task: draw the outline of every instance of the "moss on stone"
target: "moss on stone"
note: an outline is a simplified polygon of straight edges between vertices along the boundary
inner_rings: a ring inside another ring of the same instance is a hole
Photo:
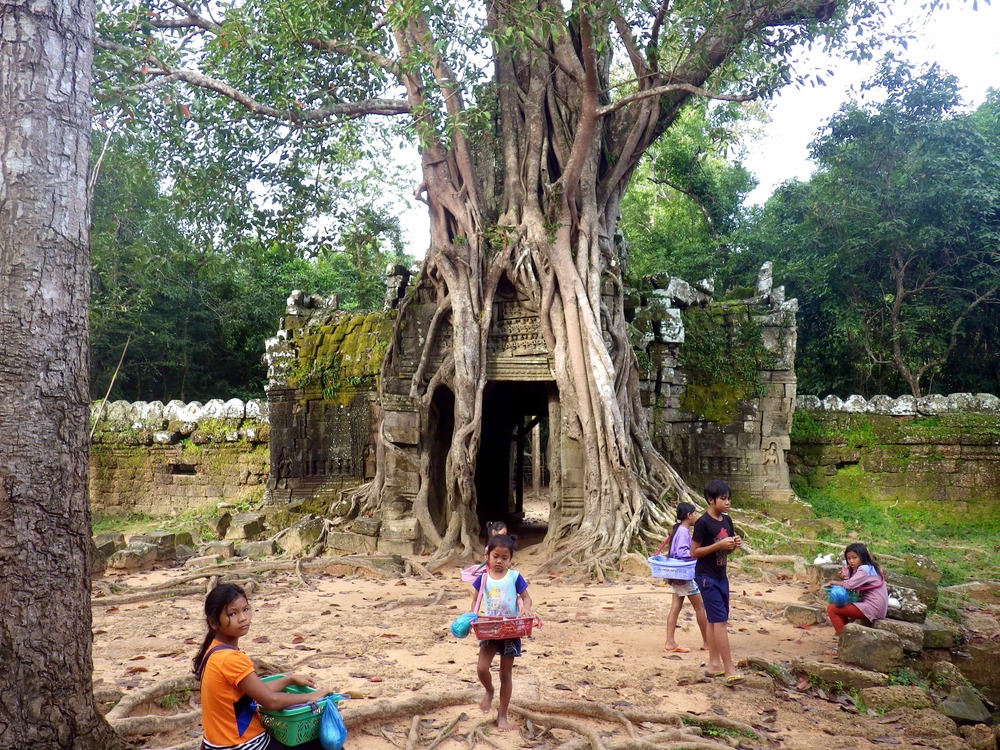
[[[325,400],[347,404],[356,389],[376,389],[383,359],[391,338],[395,311],[337,315],[323,323],[307,329],[294,340],[298,359],[288,375],[288,383],[291,387],[318,393]]]

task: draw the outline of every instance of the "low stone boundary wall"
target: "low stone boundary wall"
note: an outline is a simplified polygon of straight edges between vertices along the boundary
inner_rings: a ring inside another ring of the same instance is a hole
[[[116,402],[104,405],[97,403],[91,406],[91,424],[94,429],[90,461],[90,502],[93,511],[114,513],[156,513],[181,512],[220,502],[237,503],[261,499],[269,470],[269,439],[268,408],[266,400],[232,401],[213,400],[206,402]]]
[[[797,397],[788,460],[790,472],[817,487],[829,485],[878,500],[930,505],[934,512],[972,512],[1000,517],[1000,398],[994,395],[960,393],[919,398],[876,396],[867,400],[858,395],[847,398],[803,396]]]

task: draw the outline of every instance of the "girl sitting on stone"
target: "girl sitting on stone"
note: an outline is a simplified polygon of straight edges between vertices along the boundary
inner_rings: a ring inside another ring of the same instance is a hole
[[[827,605],[827,613],[838,636],[850,620],[858,620],[868,624],[886,617],[888,604],[888,594],[884,576],[865,545],[860,543],[854,543],[847,546],[845,550],[846,566],[839,572],[843,581],[840,585],[849,591],[856,591],[860,600],[841,606]]]

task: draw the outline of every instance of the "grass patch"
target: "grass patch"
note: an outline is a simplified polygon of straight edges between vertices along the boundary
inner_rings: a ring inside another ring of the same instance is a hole
[[[212,523],[222,512],[215,503],[175,514],[153,514],[137,513],[122,515],[93,512],[91,522],[92,533],[122,533],[127,537],[156,531],[179,532],[190,532],[195,539],[209,537],[214,538],[215,534]],[[254,503],[247,502],[236,504],[227,510],[232,514],[252,509]]]
[[[844,523],[847,538],[834,538],[832,533],[819,534],[826,541],[847,543],[854,540],[865,542],[876,556],[880,553],[901,557],[911,554],[927,555],[939,568],[944,576],[940,584],[945,586],[993,577],[1000,566],[1000,519],[947,512],[943,504],[897,505],[870,498],[856,488],[814,488],[803,482],[793,482],[793,488],[800,497],[811,504],[817,516],[839,519]]]

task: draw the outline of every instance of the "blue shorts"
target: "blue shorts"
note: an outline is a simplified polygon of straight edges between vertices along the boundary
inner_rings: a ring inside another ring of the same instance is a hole
[[[486,646],[490,646],[494,648],[496,653],[500,654],[503,657],[521,657],[521,638],[514,638],[512,639],[484,640],[479,642],[480,648]]]
[[[708,623],[719,623],[728,622],[729,616],[729,585],[727,577],[719,578],[703,575],[696,575],[695,579],[701,592],[707,615]]]

